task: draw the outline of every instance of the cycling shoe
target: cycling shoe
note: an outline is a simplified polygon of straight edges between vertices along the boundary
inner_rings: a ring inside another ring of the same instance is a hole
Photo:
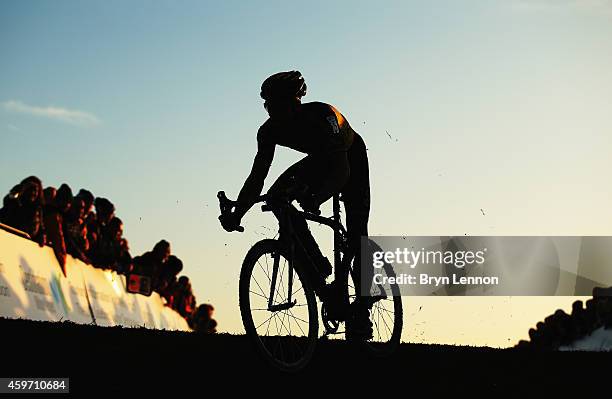
[[[370,310],[367,305],[356,302],[351,307],[351,311],[346,323],[346,333],[345,335],[347,340],[358,341],[367,341],[373,338],[373,325],[370,319]]]
[[[347,315],[349,312],[349,305],[347,295],[335,281],[324,287],[322,299],[325,305],[327,315],[330,320],[336,320],[341,321],[346,320]]]

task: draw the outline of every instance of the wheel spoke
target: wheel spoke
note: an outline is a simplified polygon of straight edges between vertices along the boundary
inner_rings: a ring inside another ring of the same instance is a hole
[[[266,276],[269,282],[270,284],[271,282],[271,278],[268,272],[264,269],[259,260],[257,260],[257,263]],[[268,257],[264,258],[266,262],[266,267],[267,265],[267,258]]]
[[[260,290],[262,295],[266,300],[268,298],[265,296],[265,292],[257,281],[257,280],[253,275],[253,279]]]
[[[303,287],[301,283],[300,284],[300,288],[298,289],[294,292],[292,292],[292,296],[298,293],[302,290],[303,290]]]
[[[267,319],[265,320],[256,327],[255,328],[256,330],[260,328],[258,327],[260,327],[265,323],[269,321],[274,315],[272,315]]]
[[[394,315],[395,313],[396,312],[387,309],[383,306],[377,304],[379,303],[375,303],[375,306],[379,306],[379,309],[387,313],[391,313],[389,314]]]
[[[374,324],[376,331],[377,335],[378,333],[378,338],[380,339],[379,329],[377,321],[375,317],[372,317],[373,320],[372,320]]]
[[[246,294],[250,297],[246,308],[250,313],[251,328],[247,328],[248,335],[254,333],[262,353],[282,369],[301,368],[312,354],[317,337],[313,329],[317,324],[316,304],[313,315],[312,299],[314,294],[311,289],[305,287],[298,270],[294,269],[288,259],[272,247],[268,246],[265,252],[260,252],[259,258],[254,259],[251,264],[248,285],[248,289],[241,288],[242,295]],[[273,312],[269,308],[268,303],[275,305],[285,305]],[[269,258],[277,261],[276,270]],[[271,286],[274,273],[276,287]],[[274,259],[276,254],[279,258]],[[246,322],[245,327],[250,324]]]
[[[267,302],[267,298],[259,293],[249,290],[249,292],[262,298],[266,300]]]
[[[298,324],[297,320],[300,320],[294,316],[290,309],[289,308],[289,313],[292,315],[290,316],[296,320],[296,324],[300,330],[303,335],[307,335],[303,330],[299,323]]]
[[[387,322],[384,317],[384,313],[380,312],[377,312],[379,316],[379,322],[381,317],[382,317],[382,320],[385,326],[389,332],[390,333],[392,333],[392,329],[389,326]]]
[[[289,329],[285,326],[284,319],[285,321],[285,316],[284,312],[281,311],[280,314],[283,316],[279,316],[279,321],[281,325],[281,328],[280,333],[284,332],[283,331],[283,327],[290,335]]]
[[[274,347],[274,354],[276,354],[276,350],[280,347],[280,342],[281,344],[280,338],[281,338],[279,334],[278,333],[278,325],[276,319],[277,319],[277,315],[276,313],[274,319],[277,333],[276,336],[276,344]],[[282,350],[281,352],[281,357],[282,355]]]
[[[306,321],[300,318],[295,316],[291,313],[291,317],[296,320],[298,320],[304,323],[308,324],[308,321]]]

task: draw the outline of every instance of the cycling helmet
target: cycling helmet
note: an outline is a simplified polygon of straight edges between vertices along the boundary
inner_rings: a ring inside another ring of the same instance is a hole
[[[260,96],[265,100],[280,98],[302,98],[306,93],[307,86],[304,79],[299,71],[289,71],[285,72],[280,72],[270,76],[262,83]]]

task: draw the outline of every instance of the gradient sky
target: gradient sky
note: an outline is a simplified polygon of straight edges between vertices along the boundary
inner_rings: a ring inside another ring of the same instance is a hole
[[[214,304],[221,331],[239,332],[242,328],[237,304],[239,264],[249,247],[276,227],[273,219],[254,210],[244,219],[245,234],[227,234],[219,227],[216,191],[223,189],[234,198],[249,171],[255,151],[255,131],[266,117],[258,91],[263,78],[279,70],[300,69],[310,88],[304,101],[323,101],[336,105],[367,142],[371,164],[372,198],[371,233],[383,235],[612,235],[612,120],[612,0],[509,0],[365,2],[350,1],[268,2],[142,1],[5,1],[0,3],[0,191],[5,192],[26,175],[38,175],[46,185],[70,184],[75,190],[84,187],[115,202],[134,255],[149,249],[162,237],[169,240],[192,280],[198,301]],[[560,305],[567,309],[573,298],[407,298],[404,340],[505,346],[525,336],[529,327]],[[279,150],[266,186],[286,167],[302,157],[290,150]]]

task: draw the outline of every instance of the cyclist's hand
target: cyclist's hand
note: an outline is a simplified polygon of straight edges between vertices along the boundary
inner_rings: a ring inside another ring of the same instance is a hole
[[[243,231],[243,229],[240,225],[241,220],[237,216],[233,211],[229,213],[223,214],[219,216],[219,219],[223,228],[228,232],[239,231]]]

